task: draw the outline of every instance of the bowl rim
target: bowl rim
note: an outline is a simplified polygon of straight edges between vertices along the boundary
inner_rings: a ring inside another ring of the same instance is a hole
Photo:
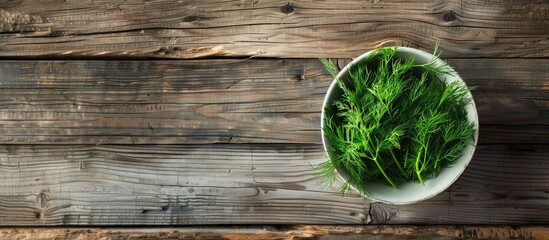
[[[478,112],[473,97],[472,93],[468,90],[468,96],[471,99],[469,105],[471,110],[467,109],[467,112],[472,111],[475,130],[471,153],[467,157],[466,161],[454,178],[450,181],[442,188],[422,197],[406,201],[390,201],[373,196],[359,190],[352,184],[350,184],[351,189],[357,192],[364,197],[374,202],[379,202],[397,205],[403,205],[415,203],[431,198],[443,192],[451,186],[463,173],[473,157],[476,150],[478,140],[479,128]],[[324,133],[325,123],[324,119],[325,115],[325,109],[332,100],[330,97],[332,93],[337,86],[337,80],[343,76],[350,68],[368,58],[369,56],[380,48],[376,48],[360,55],[345,66],[336,76],[332,81],[325,95],[322,107],[321,116],[321,137],[325,153],[328,158],[327,161],[329,161],[328,143]],[[433,57],[433,54],[414,48],[396,46],[382,47],[383,48],[396,48],[396,52],[402,52],[417,56],[424,56]],[[456,79],[453,81],[460,81],[464,86],[466,84],[456,71],[449,65],[447,65],[450,71],[447,75],[452,75]],[[339,178],[345,182],[347,181],[337,169],[334,170]],[[447,64],[439,57],[437,57],[435,62],[438,64]]]

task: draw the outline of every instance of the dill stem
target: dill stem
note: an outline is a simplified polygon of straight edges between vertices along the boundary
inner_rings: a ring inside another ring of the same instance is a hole
[[[426,162],[428,153],[428,148],[427,145],[424,149],[424,151],[422,165],[421,171],[423,171],[424,170],[426,166]]]
[[[373,160],[376,164],[378,168],[387,181],[395,188],[396,188],[396,184],[390,179],[381,166],[377,159],[378,158],[374,158]]]
[[[392,158],[396,164],[403,176],[406,177],[406,174],[401,165],[399,164],[397,159],[396,158],[392,149],[389,150],[389,151],[392,157]]]
[[[440,155],[437,154],[437,156],[435,160],[434,169],[437,170],[438,173],[438,169],[437,167],[439,162],[441,158]],[[442,146],[442,149],[446,149],[446,144],[445,142]]]
[[[396,188],[396,185],[389,177],[385,172],[382,167],[378,160],[379,152],[379,150],[376,150],[375,154],[376,155],[372,158],[375,163],[382,174],[389,183],[395,188]]]
[[[422,185],[425,185],[423,178],[421,174],[421,172],[416,172],[416,174],[418,177],[418,179]]]
[[[428,136],[427,141],[425,145],[423,145],[424,149],[423,147],[424,152],[423,157],[422,166],[420,170],[422,172],[423,172],[427,165],[426,163],[427,161],[428,152],[430,140],[430,134],[429,137]]]
[[[421,172],[419,168],[419,163],[421,156],[422,151],[419,151],[419,153],[417,157],[415,162],[416,174],[418,177],[418,179],[423,186],[424,184],[424,183],[423,179],[421,175]]]

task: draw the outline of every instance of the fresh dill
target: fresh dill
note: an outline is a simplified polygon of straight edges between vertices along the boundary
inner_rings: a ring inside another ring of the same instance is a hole
[[[470,100],[466,95],[471,89],[457,82],[446,83],[438,77],[450,73],[448,65],[436,65],[438,44],[432,59],[426,64],[416,64],[414,58],[402,59],[394,56],[398,48],[381,48],[372,53],[366,63],[353,66],[348,72],[348,78],[337,80],[338,87],[342,92],[342,96],[331,103],[325,110],[323,131],[328,142],[328,150],[329,160],[315,167],[317,173],[325,178],[330,185],[335,179],[335,169],[345,169],[349,176],[342,188],[343,193],[349,191],[351,185],[365,192],[364,182],[383,181],[396,188],[399,183],[417,181],[424,184],[425,180],[436,176],[442,168],[449,166],[460,156],[460,151],[468,144],[473,144],[474,124],[467,119],[465,107]],[[329,59],[321,59],[327,70],[336,77],[337,68]]]

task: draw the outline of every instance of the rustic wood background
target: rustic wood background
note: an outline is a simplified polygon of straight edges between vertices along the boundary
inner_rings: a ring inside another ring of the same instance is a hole
[[[245,0],[225,1],[158,0],[78,1],[0,0],[0,145],[0,226],[73,226],[230,224],[549,224],[549,2],[542,0],[448,1],[356,0],[312,1]],[[469,85],[478,86],[473,94],[478,107],[481,126],[479,146],[471,163],[461,178],[448,190],[431,200],[407,206],[394,206],[369,202],[356,194],[341,196],[337,185],[327,189],[313,176],[310,165],[325,161],[319,130],[321,103],[331,79],[316,57],[339,58],[340,65],[374,47],[396,45],[409,46],[431,51],[437,38],[441,40],[442,55],[460,74]]]
[[[324,225],[291,226],[269,225],[270,226],[206,227],[168,228],[68,228],[34,228],[0,229],[0,237],[9,237],[14,240],[43,240],[60,239],[115,240],[134,240],[153,239],[162,240],[185,239],[210,240],[214,239],[233,240],[276,240],[285,239],[338,240],[342,239],[349,240],[360,240],[364,239],[387,240],[405,239],[410,240],[422,240],[426,239],[435,240],[480,239],[533,239],[544,240],[549,238],[549,229],[543,227],[521,226],[523,227],[483,226],[394,226],[386,225],[382,226],[364,225],[360,226]]]

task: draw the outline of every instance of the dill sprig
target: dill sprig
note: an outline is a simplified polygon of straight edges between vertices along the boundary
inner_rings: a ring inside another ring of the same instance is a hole
[[[446,83],[438,77],[452,72],[446,64],[436,65],[438,44],[437,43],[433,57],[427,64],[416,64],[414,58],[402,59],[394,56],[398,48],[380,48],[371,54],[366,64],[357,64],[348,71],[349,78],[336,80],[342,95],[325,109],[324,124],[324,132],[329,144],[328,154],[329,160],[315,167],[317,173],[323,177],[330,185],[335,179],[335,169],[345,169],[349,177],[341,190],[347,193],[352,185],[365,193],[364,182],[383,181],[396,188],[400,182],[418,181],[423,184],[426,179],[436,176],[442,168],[451,165],[460,155],[462,149],[473,142],[474,124],[467,120],[465,106],[470,100],[465,96],[471,89],[457,82]],[[336,76],[337,68],[329,59],[320,59],[332,75]]]

